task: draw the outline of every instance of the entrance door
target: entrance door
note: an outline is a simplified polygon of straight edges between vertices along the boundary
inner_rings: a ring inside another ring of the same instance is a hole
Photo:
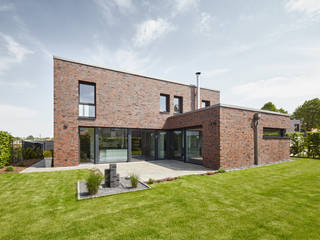
[[[184,160],[184,135],[182,130],[175,130],[177,131],[173,131],[171,137],[172,135],[172,153],[173,159],[180,160]]]

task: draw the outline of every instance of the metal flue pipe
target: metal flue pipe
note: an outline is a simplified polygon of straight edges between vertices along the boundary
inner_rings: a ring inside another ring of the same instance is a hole
[[[200,96],[200,81],[199,77],[201,73],[202,72],[196,72],[197,84],[197,99],[198,109],[202,108],[201,107]]]

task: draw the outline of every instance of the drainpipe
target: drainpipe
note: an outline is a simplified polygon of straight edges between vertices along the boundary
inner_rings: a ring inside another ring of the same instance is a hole
[[[258,129],[259,121],[261,118],[261,114],[257,112],[256,112],[253,117],[253,121],[254,135],[254,164],[257,165],[259,164],[259,131]]]
[[[197,84],[197,100],[198,108],[199,110],[201,106],[200,99],[200,81],[199,77],[201,73],[202,72],[196,72]]]

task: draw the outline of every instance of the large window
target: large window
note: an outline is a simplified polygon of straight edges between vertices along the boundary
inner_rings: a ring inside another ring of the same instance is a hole
[[[160,94],[160,112],[170,112],[170,99],[169,95],[164,94]]]
[[[182,109],[183,104],[182,97],[179,97],[175,96],[174,99],[174,112],[177,113],[181,113],[183,112]]]
[[[210,101],[204,100],[202,100],[201,107],[203,108],[211,106],[210,105]]]
[[[158,137],[158,159],[165,159],[167,157],[168,145],[168,135],[166,131],[160,131]]]
[[[91,118],[95,118],[96,107],[95,98],[95,84],[91,83],[87,83],[81,82],[79,84],[79,117]]]
[[[98,161],[99,163],[108,162],[116,162],[127,161],[128,138],[127,137],[127,129],[113,128],[98,128],[99,148],[99,157]]]
[[[154,160],[155,158],[155,131],[153,130],[139,129],[134,129],[130,132],[132,133],[131,141],[132,145],[132,149],[131,153],[133,161],[138,160]]]
[[[95,140],[94,133],[94,128],[87,128],[81,127],[80,129],[79,127],[80,145],[80,163],[87,163],[94,162],[95,154],[95,143],[94,138]]]
[[[286,133],[286,130],[285,129],[275,128],[263,128],[263,137],[266,138],[284,138]]]
[[[186,161],[189,162],[197,164],[202,164],[202,159],[203,161],[202,154],[202,129],[200,128],[198,129],[187,129],[186,132]]]

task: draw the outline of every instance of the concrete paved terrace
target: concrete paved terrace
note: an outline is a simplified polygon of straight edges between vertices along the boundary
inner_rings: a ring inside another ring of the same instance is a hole
[[[131,173],[135,173],[139,175],[139,176],[142,181],[146,181],[150,178],[156,180],[163,179],[169,177],[176,177],[185,175],[200,174],[205,173],[212,170],[202,166],[175,160],[158,160],[156,161],[145,161],[129,162],[117,163],[117,173],[119,173],[121,177],[127,176]],[[104,169],[109,168],[109,164],[82,164],[78,166],[66,167],[45,167],[45,160],[43,160],[22,171],[21,173],[40,172],[60,171],[65,170],[89,169],[93,168],[97,168],[104,172]]]

